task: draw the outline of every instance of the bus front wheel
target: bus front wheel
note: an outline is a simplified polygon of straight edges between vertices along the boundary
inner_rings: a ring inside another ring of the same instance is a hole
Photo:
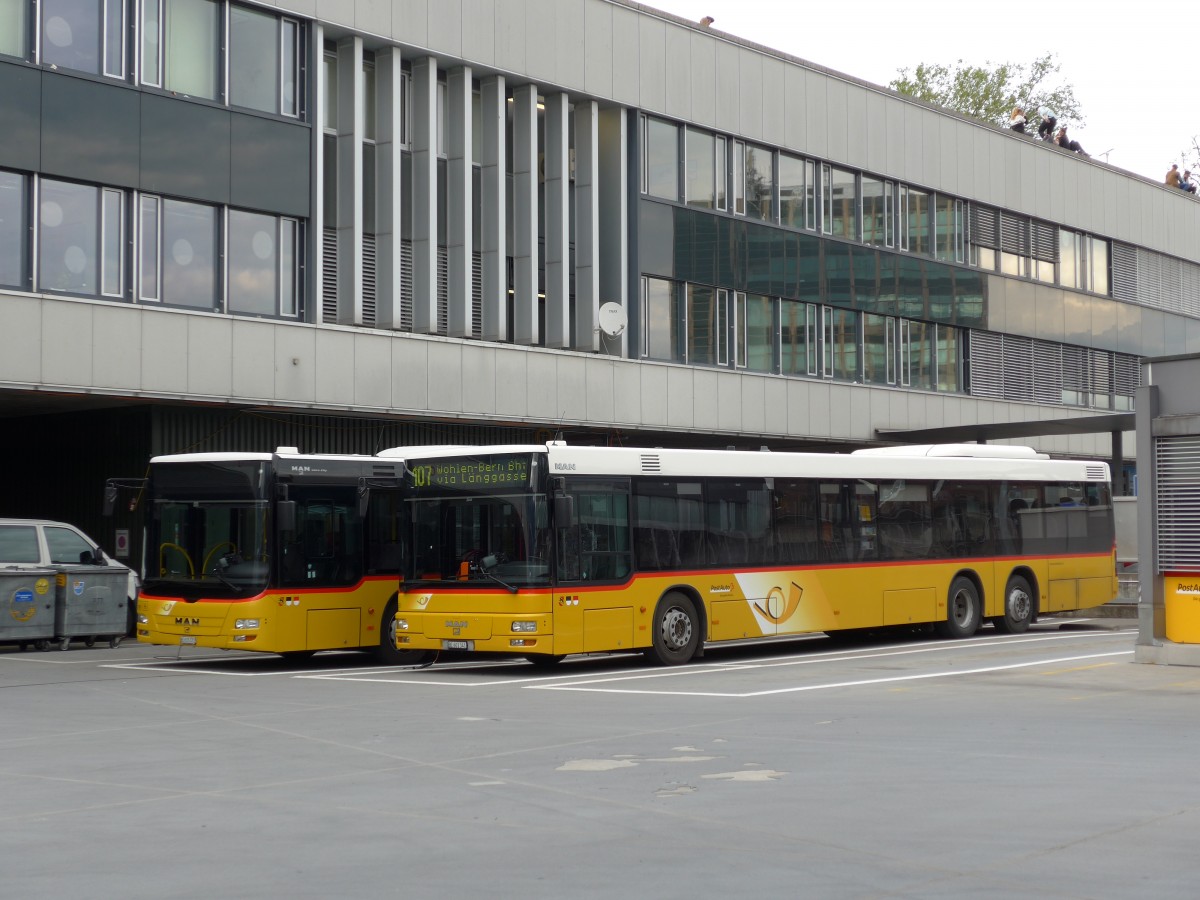
[[[936,624],[937,631],[943,638],[964,638],[972,636],[980,625],[982,610],[979,594],[973,581],[965,576],[958,576],[952,581],[947,598],[947,614],[945,620]]]
[[[997,630],[1009,634],[1015,634],[1025,632],[1032,622],[1034,605],[1032,588],[1025,577],[1013,574],[1005,588],[1004,613],[993,620]]]
[[[382,615],[379,628],[380,642],[375,649],[376,658],[382,664],[391,666],[418,665],[424,663],[431,654],[425,651],[417,650],[400,651],[396,646],[396,615],[398,607],[397,601],[394,597],[387,604]]]
[[[653,632],[653,645],[646,651],[649,658],[662,665],[678,665],[688,662],[696,653],[700,640],[700,629],[698,617],[693,602],[682,593],[672,592],[662,597],[656,607],[652,624]]]

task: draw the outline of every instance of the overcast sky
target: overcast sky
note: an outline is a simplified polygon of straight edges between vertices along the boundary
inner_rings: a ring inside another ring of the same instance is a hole
[[[645,4],[693,21],[712,15],[712,27],[885,87],[902,67],[912,69],[920,62],[953,64],[960,59],[971,65],[1008,62],[1026,64],[1048,51],[1057,55],[1062,82],[1072,85],[1085,121],[1072,135],[1088,153],[1156,181],[1162,178],[1172,162],[1184,163],[1182,152],[1200,130],[1200,115],[1191,87],[1200,55],[1188,8],[1155,0],[1116,3],[1010,0],[998,5],[945,0],[853,0],[849,2],[818,2],[814,0],[652,0]]]

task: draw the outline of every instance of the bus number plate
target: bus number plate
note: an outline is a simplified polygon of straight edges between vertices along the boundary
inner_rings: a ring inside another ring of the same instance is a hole
[[[180,645],[196,645],[197,641],[196,636],[181,636],[180,641]]]
[[[474,641],[468,640],[443,640],[443,650],[449,650],[470,651],[474,649]]]

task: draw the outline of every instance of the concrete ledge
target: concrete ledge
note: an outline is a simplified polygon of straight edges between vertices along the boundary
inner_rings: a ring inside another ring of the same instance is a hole
[[[1157,645],[1136,645],[1134,662],[1155,665],[1180,665],[1200,667],[1200,645],[1187,645],[1164,641]]]

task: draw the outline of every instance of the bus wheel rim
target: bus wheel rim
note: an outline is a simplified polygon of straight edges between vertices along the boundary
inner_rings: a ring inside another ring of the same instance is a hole
[[[973,616],[973,609],[971,600],[966,591],[961,590],[955,593],[952,603],[952,616],[954,621],[961,625],[965,625],[969,624]]]
[[[672,649],[681,649],[687,646],[691,640],[692,624],[690,617],[682,610],[677,607],[671,607],[662,620],[661,631],[665,644]]]
[[[1026,591],[1018,587],[1010,591],[1008,601],[1008,614],[1015,620],[1020,621],[1029,617],[1031,609],[1031,597]]]

